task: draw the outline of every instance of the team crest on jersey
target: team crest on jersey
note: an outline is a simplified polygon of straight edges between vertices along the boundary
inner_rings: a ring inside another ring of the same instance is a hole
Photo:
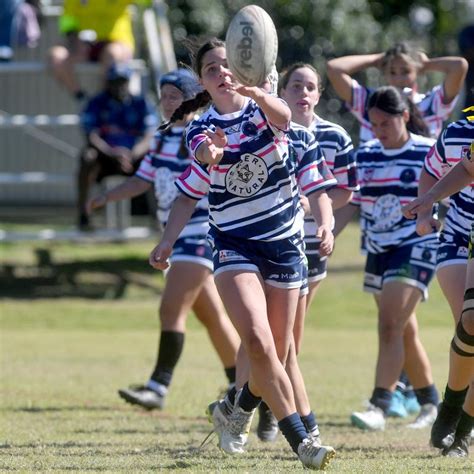
[[[386,231],[390,229],[402,219],[401,205],[398,197],[393,194],[388,194],[378,198],[374,205],[372,215],[373,213],[373,223],[371,227],[375,231]]]
[[[461,153],[461,157],[462,159],[466,159],[470,161],[473,161],[474,159],[474,142],[472,142],[471,145],[466,145],[462,146]]]
[[[363,182],[361,183],[366,183],[370,182],[374,174],[374,170],[375,171],[373,168],[369,168],[364,170],[361,181]]]
[[[155,176],[155,184],[156,196],[162,209],[169,209],[176,198],[178,194],[178,190],[174,183],[175,181],[175,175],[172,171],[165,167],[161,167],[157,169]],[[189,166],[181,175],[185,177],[189,175],[191,166]]]
[[[225,182],[227,191],[235,195],[242,197],[248,197],[257,193],[262,187],[268,179],[268,171],[264,160],[258,156],[248,153],[241,155],[240,161],[232,166],[228,171],[225,178]]]
[[[225,129],[226,134],[231,134],[236,133],[240,131],[240,124],[232,126],[231,126]]]
[[[414,170],[410,168],[407,168],[402,171],[400,175],[400,181],[405,184],[407,184],[411,183],[416,180],[416,174]]]
[[[242,128],[241,129],[243,134],[247,136],[254,136],[258,135],[258,128],[256,124],[250,121],[247,121],[242,124]]]

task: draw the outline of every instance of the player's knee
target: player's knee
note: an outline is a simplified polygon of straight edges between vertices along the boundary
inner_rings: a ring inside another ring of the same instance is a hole
[[[254,361],[263,360],[269,357],[272,347],[273,342],[270,337],[267,337],[253,330],[246,338],[246,350],[249,358]]]
[[[386,343],[391,342],[395,339],[403,336],[403,329],[401,324],[397,317],[392,316],[380,318],[378,328],[379,336],[381,343]]]
[[[466,289],[464,297],[463,309],[461,315],[461,320],[465,331],[470,335],[474,335],[474,288]]]
[[[457,325],[455,333],[451,343],[452,350],[460,356],[474,358],[474,326],[473,321],[474,311],[473,313],[474,305],[474,288],[466,291],[464,302],[464,306],[460,321]]]

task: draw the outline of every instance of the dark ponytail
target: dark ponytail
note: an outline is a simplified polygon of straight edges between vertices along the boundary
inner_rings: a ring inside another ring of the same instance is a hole
[[[429,130],[421,115],[420,111],[410,99],[396,88],[392,86],[379,87],[375,92],[373,92],[368,101],[368,109],[376,108],[390,115],[401,115],[406,109],[409,113],[409,119],[406,126],[409,131],[415,134],[426,136],[430,136]]]
[[[200,109],[206,106],[211,102],[211,98],[207,91],[203,91],[199,93],[193,98],[187,101],[182,102],[181,104],[175,111],[169,120],[169,121],[161,125],[159,128],[160,131],[165,132],[177,121],[181,120],[187,115]]]

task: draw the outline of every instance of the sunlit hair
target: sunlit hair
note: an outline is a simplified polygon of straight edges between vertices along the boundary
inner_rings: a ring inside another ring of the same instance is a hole
[[[424,122],[420,112],[410,99],[396,88],[392,86],[385,86],[379,88],[373,92],[369,98],[368,105],[368,110],[376,108],[392,116],[402,115],[405,111],[409,111],[409,120],[406,125],[408,130],[413,133],[424,136],[429,136],[429,130],[425,122]]]
[[[322,80],[320,75],[316,68],[310,64],[302,62],[298,62],[289,66],[283,70],[280,77],[279,90],[284,89],[287,87],[292,75],[295,70],[302,68],[307,68],[311,70],[315,74],[317,78],[317,83],[318,91],[321,93],[323,90],[322,84]]]
[[[385,52],[385,54],[382,59],[382,69],[386,68],[394,58],[398,57],[405,56],[409,57],[412,62],[417,65],[421,65],[422,51],[413,47],[413,46],[406,42],[400,42],[395,44]]]
[[[159,127],[159,130],[164,131],[168,130],[175,122],[180,120],[187,115],[207,106],[211,101],[211,97],[207,91],[203,90],[192,99],[183,102],[175,111],[168,122]],[[212,37],[199,46],[196,43],[188,41],[186,44],[191,56],[194,71],[201,77],[202,63],[204,55],[209,51],[218,48],[225,47],[225,43],[217,38]]]

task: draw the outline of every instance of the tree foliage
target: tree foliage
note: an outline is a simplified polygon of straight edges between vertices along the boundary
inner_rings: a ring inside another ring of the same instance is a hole
[[[296,61],[311,62],[325,78],[325,65],[327,60],[337,56],[382,51],[399,40],[410,41],[421,47],[431,56],[437,56],[458,54],[457,34],[466,25],[474,22],[474,0],[425,0],[411,1],[389,0],[254,0],[253,2],[268,11],[275,22],[279,39],[279,55],[277,65],[279,69]],[[184,62],[189,61],[186,49],[182,45],[182,40],[191,35],[224,37],[227,25],[235,12],[251,2],[241,0],[168,0],[169,17],[174,37],[178,59]],[[342,105],[328,86],[319,107],[321,115],[338,122],[351,129],[354,124],[347,114],[341,118]],[[379,76],[370,70],[362,80],[375,87],[379,82]]]

